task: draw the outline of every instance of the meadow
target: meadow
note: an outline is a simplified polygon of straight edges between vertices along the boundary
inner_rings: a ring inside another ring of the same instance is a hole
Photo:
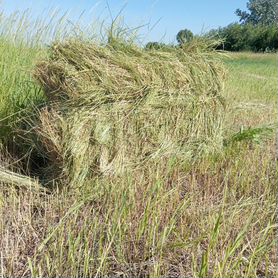
[[[188,277],[273,277],[277,275],[277,182],[276,141],[277,115],[277,54],[229,53],[221,58],[226,70],[225,88],[223,93],[225,110],[223,114],[224,128],[223,133],[224,145],[220,152],[202,157],[195,162],[172,160],[152,163],[143,169],[103,178],[86,179],[77,190],[68,190],[67,185],[49,189],[38,188],[23,182],[20,169],[21,163],[26,163],[26,159],[33,146],[26,146],[26,158],[15,157],[16,149],[12,143],[16,135],[15,130],[23,128],[17,124],[32,110],[43,105],[45,98],[42,89],[34,79],[34,66],[48,55],[43,47],[14,43],[3,36],[0,46],[0,107],[1,139],[0,166],[20,175],[11,182],[7,171],[0,173],[1,186],[0,191],[0,272],[3,277],[56,277],[131,276],[146,277],[175,276]]]

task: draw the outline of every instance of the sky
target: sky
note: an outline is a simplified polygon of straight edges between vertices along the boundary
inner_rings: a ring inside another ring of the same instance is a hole
[[[57,8],[62,13],[67,11],[70,18],[74,21],[82,14],[83,22],[92,22],[96,20],[104,20],[108,23],[120,13],[124,18],[125,23],[131,28],[145,25],[139,31],[144,42],[153,41],[158,41],[167,43],[171,43],[175,41],[175,37],[179,30],[186,28],[191,30],[193,33],[198,34],[208,31],[213,28],[223,27],[233,22],[237,22],[238,18],[234,13],[237,8],[246,9],[247,0],[123,0],[41,0],[1,0],[0,5],[1,9],[7,14],[17,11],[23,11],[30,8],[32,16],[36,17],[40,16],[47,11]]]

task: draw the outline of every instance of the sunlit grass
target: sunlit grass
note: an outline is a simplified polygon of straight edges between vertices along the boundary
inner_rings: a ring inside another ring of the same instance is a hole
[[[229,96],[242,101],[262,102],[264,104],[268,103],[273,105],[277,104],[277,91],[278,81],[277,77],[278,73],[277,64],[277,54],[265,54],[243,53],[230,53],[231,58],[226,60],[226,62],[230,70],[230,77],[227,83],[227,89],[229,92]]]

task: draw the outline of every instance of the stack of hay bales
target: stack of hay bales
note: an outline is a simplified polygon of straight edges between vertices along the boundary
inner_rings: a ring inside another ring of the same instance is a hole
[[[40,111],[40,122],[36,130],[48,158],[61,175],[68,177],[72,184],[81,185],[86,178],[99,174],[117,174],[140,167],[146,163],[175,157],[184,160],[198,157],[201,153],[213,151],[221,145],[222,135],[222,99],[221,95],[224,71],[217,55],[205,47],[192,46],[185,48],[169,48],[165,50],[147,50],[120,41],[104,46],[78,40],[72,40],[67,42],[54,44],[51,48],[49,58],[38,65],[35,75],[42,86],[49,100],[49,105]]]

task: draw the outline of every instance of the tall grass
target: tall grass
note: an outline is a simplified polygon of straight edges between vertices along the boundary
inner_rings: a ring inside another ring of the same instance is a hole
[[[31,48],[21,45],[17,46],[2,38],[0,42],[0,54],[1,52],[0,61],[1,65],[0,70],[1,79],[0,80],[0,115],[1,119],[0,126],[1,124],[0,135],[3,140],[9,135],[13,121],[17,119],[18,113],[23,110],[29,105],[43,99],[43,95],[39,86],[37,86],[32,77],[32,72],[36,59],[42,55],[41,49]]]
[[[44,95],[41,90],[41,87],[35,82],[33,77],[35,65],[47,55],[46,46],[52,42],[57,40],[61,41],[72,36],[83,37],[86,31],[87,37],[94,37],[95,32],[94,27],[98,25],[93,22],[83,29],[79,26],[81,18],[75,22],[69,21],[67,13],[63,14],[58,9],[53,9],[38,17],[34,18],[31,11],[17,12],[7,15],[4,11],[0,11],[0,119],[0,142],[11,136],[13,125],[20,117],[18,115],[33,104],[37,104],[45,100]]]

